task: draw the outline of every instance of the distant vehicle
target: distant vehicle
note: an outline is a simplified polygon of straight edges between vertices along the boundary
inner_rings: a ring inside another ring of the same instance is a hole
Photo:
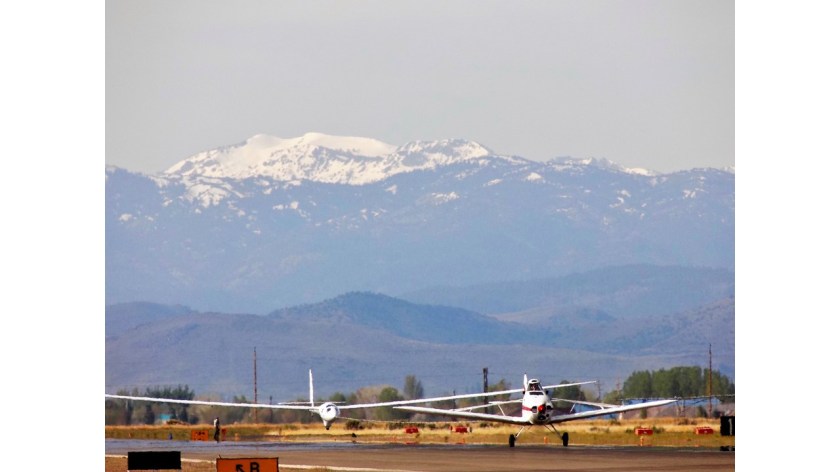
[[[512,391],[524,394],[522,399],[505,402],[492,402],[488,405],[463,409],[446,409],[410,406],[395,406],[396,409],[426,414],[513,424],[522,426],[518,432],[509,436],[509,447],[514,447],[516,440],[525,429],[537,425],[541,425],[562,437],[554,425],[558,423],[666,405],[678,401],[675,399],[659,400],[629,405],[616,405],[565,400],[574,403],[598,407],[594,410],[567,414],[553,415],[554,408],[548,390],[557,386],[543,387],[538,379],[528,379],[527,374],[523,377],[523,388]],[[500,406],[507,403],[521,403],[521,415],[505,415],[503,409],[501,414],[492,414],[472,412],[467,410],[492,406]]]

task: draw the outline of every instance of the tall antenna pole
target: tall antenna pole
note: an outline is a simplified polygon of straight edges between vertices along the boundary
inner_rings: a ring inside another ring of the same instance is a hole
[[[709,409],[709,418],[711,419],[713,415],[712,404],[712,353],[711,342],[709,348],[709,360],[708,383],[708,391],[709,399],[708,397]]]
[[[488,393],[488,368],[484,366],[483,371],[483,391],[484,393]],[[486,414],[490,414],[489,407],[485,407],[484,411]]]
[[[254,347],[253,358],[254,383],[254,404],[258,404],[257,389],[257,366],[256,347]],[[253,413],[254,423],[257,424],[257,408],[254,408]]]

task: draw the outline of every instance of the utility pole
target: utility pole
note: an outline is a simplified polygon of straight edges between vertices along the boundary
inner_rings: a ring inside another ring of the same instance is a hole
[[[257,366],[256,347],[254,347],[253,358],[254,383],[254,404],[258,404],[257,389]],[[257,408],[253,408],[253,414],[254,424],[258,423],[257,422]]]
[[[616,392],[617,390],[622,406],[624,403],[624,396],[622,387],[620,381],[621,380],[617,378],[616,383]],[[623,413],[619,413],[619,418],[618,416],[619,421],[623,420],[624,418],[624,413],[622,412]]]
[[[708,392],[709,398],[708,396],[709,410],[709,418],[711,419],[713,415],[712,404],[712,353],[711,342],[709,348],[709,360],[708,383]]]
[[[483,391],[484,393],[488,393],[488,368],[486,367],[484,368],[483,369]],[[489,414],[489,407],[485,407],[485,413]],[[488,397],[485,397],[485,401],[486,399]]]

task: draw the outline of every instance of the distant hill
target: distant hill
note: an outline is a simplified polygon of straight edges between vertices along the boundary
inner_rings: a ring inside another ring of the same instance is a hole
[[[695,357],[697,353],[706,352],[711,344],[718,353],[719,360],[726,360],[728,371],[734,371],[734,349],[735,305],[734,298],[726,298],[685,312],[664,316],[618,320],[612,320],[602,317],[583,317],[578,313],[553,317],[551,323],[554,344],[576,349],[583,349],[607,353],[631,355],[649,355],[668,354]]]
[[[202,313],[159,305],[160,315],[156,319],[113,334],[106,339],[106,390],[163,385],[187,384],[200,393],[216,393],[220,395],[249,394],[253,388],[252,356],[255,347],[258,352],[261,391],[287,400],[307,393],[306,370],[314,368],[317,393],[326,396],[336,391],[350,392],[369,384],[390,384],[400,388],[405,375],[416,375],[432,394],[477,387],[482,367],[515,383],[524,372],[556,380],[598,380],[611,384],[637,370],[651,370],[680,365],[706,365],[709,339],[717,346],[719,342],[731,342],[732,350],[718,349],[716,367],[734,379],[734,300],[672,317],[650,318],[641,323],[598,315],[577,317],[566,323],[561,312],[552,320],[534,325],[506,322],[465,310],[443,306],[419,305],[373,293],[350,293],[324,302],[280,310],[269,316],[240,314]],[[106,319],[130,310],[125,305],[118,310],[106,310]],[[148,311],[157,306],[148,304],[137,309]]]
[[[578,308],[606,313],[611,317],[623,319],[659,316],[687,310],[717,300],[734,296],[734,272],[724,269],[639,264],[609,267],[557,277],[520,281],[510,281],[458,287],[448,286],[414,291],[403,294],[402,298],[420,303],[430,303],[454,306],[489,314],[496,314],[498,318],[510,321],[524,321],[533,316],[536,308],[546,307],[550,310]]]
[[[180,315],[194,313],[194,311],[188,307],[177,305],[165,305],[156,303],[140,302],[125,303],[110,305],[106,307],[105,329],[106,337],[120,335],[126,331],[142,325],[156,322]]]
[[[484,315],[459,308],[436,305],[420,305],[384,295],[367,292],[353,292],[316,304],[302,305],[273,312],[268,317],[288,322],[300,321],[326,323],[338,330],[347,325],[355,325],[374,330],[386,331],[396,336],[422,341],[449,344],[505,344],[524,339],[527,334],[527,327],[502,322]]]

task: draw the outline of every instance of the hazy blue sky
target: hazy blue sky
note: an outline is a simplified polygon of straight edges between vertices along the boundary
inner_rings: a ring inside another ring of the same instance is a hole
[[[477,141],[495,151],[542,161],[559,156],[607,158],[629,167],[643,167],[664,172],[695,167],[722,167],[735,165],[735,10],[733,0],[675,0],[505,2],[471,1],[232,1],[108,0],[106,6],[106,163],[138,171],[156,173],[197,152],[240,142],[259,132],[290,138],[310,131],[375,138],[397,145],[413,140],[463,138]]]

